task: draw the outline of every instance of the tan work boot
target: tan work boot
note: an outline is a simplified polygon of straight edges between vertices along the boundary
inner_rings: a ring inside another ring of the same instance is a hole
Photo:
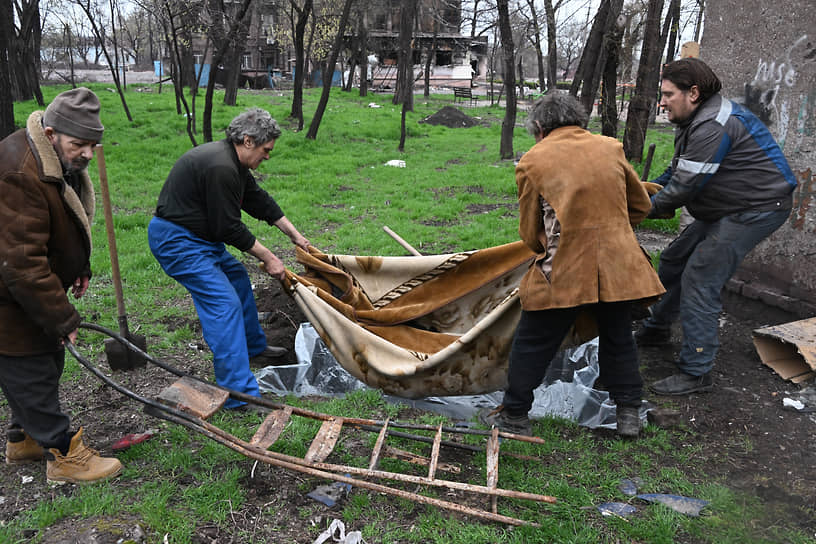
[[[54,458],[47,461],[46,477],[49,483],[61,484],[66,482],[73,483],[87,483],[118,475],[123,467],[118,459],[101,457],[97,451],[85,445],[82,439],[82,428],[72,437],[67,455],[63,455],[58,448],[52,448],[48,451]]]
[[[5,460],[6,464],[18,464],[42,460],[44,456],[44,449],[22,429],[14,428],[9,430],[7,437]]]

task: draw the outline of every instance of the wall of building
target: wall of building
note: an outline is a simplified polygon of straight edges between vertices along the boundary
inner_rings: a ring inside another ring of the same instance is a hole
[[[816,24],[816,3],[812,0],[709,0],[706,4],[705,22],[700,55],[722,79],[725,95],[745,104],[766,123],[782,148],[799,182],[794,195],[793,210],[788,222],[750,254],[729,286],[747,296],[761,299],[804,316],[816,315]]]

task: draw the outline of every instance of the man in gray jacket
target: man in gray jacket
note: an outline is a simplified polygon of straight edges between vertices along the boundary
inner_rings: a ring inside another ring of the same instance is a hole
[[[718,319],[721,308],[721,290],[748,252],[782,225],[789,217],[796,180],[781,150],[766,127],[752,112],[720,95],[721,82],[710,68],[698,58],[688,58],[672,62],[664,68],[661,86],[661,105],[667,110],[669,121],[676,124],[674,156],[670,168],[654,181],[665,187],[652,197],[651,218],[673,217],[676,209],[685,205],[695,220],[660,255],[659,276],[668,293],[651,308],[651,314],[636,335],[639,346],[655,346],[669,343],[671,323],[679,317],[682,325],[683,343],[677,364],[679,372],[651,385],[652,392],[663,395],[680,395],[711,390],[713,386],[711,372],[718,347]]]

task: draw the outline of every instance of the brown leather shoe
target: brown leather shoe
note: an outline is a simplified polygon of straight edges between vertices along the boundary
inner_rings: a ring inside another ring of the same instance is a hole
[[[22,429],[14,428],[9,430],[7,437],[5,460],[6,464],[18,464],[32,462],[41,460],[44,456],[44,449]]]
[[[262,352],[249,358],[250,366],[257,367],[285,364],[286,361],[281,359],[283,357],[289,352],[286,348],[275,346],[267,346]]]
[[[64,456],[57,447],[49,449],[49,456],[54,458],[47,461],[46,477],[48,482],[57,484],[70,483],[88,483],[115,476],[121,472],[123,467],[118,459],[101,457],[97,451],[85,445],[82,439],[83,429],[81,429],[71,438],[69,452]]]

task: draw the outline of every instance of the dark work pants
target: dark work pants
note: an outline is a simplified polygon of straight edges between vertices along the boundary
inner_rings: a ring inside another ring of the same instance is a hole
[[[51,353],[28,356],[10,356],[0,355],[0,385],[11,409],[12,414],[10,427],[22,427],[25,432],[45,448],[62,448],[69,434],[70,418],[61,411],[59,399],[59,383],[64,367],[64,349]]]
[[[637,352],[631,331],[631,302],[602,303],[577,307],[536,311],[523,311],[514,337],[510,355],[508,385],[504,395],[503,405],[509,415],[525,415],[532,407],[535,389],[542,383],[552,359],[579,313],[589,311],[595,315],[599,331],[599,365],[600,379],[618,406],[639,406],[642,398],[642,379],[640,375]]]
[[[682,371],[695,377],[712,371],[719,344],[719,315],[722,309],[721,291],[745,257],[755,246],[779,228],[789,218],[789,210],[760,212],[750,211],[733,214],[714,222],[694,221],[662,252],[657,275],[668,292],[651,309],[651,317],[644,321],[644,326],[667,330],[679,316],[683,331],[683,342],[677,367]]]

